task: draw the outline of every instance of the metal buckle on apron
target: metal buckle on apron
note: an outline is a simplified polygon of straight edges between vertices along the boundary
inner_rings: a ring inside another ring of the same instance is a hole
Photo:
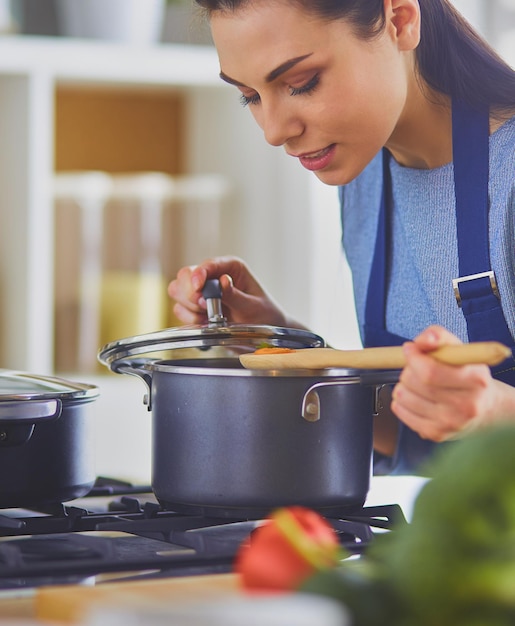
[[[494,272],[491,270],[489,271],[452,279],[452,283],[454,292],[458,306],[461,308],[462,304],[459,288],[460,283],[477,279],[488,277],[490,281],[491,288],[495,296],[500,299],[500,296]]]

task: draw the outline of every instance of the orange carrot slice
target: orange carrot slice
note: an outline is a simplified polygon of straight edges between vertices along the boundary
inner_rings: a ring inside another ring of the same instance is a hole
[[[255,350],[254,354],[278,354],[295,352],[295,350],[287,348],[275,347],[262,347],[264,348],[259,348]]]

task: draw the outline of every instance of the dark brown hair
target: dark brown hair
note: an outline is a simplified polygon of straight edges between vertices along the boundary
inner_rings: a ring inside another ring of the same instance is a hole
[[[460,99],[478,108],[492,107],[507,110],[515,108],[515,72],[472,28],[459,12],[446,0],[419,0],[421,15],[421,40],[416,52],[417,65],[421,77],[433,90]],[[371,39],[383,30],[385,18],[384,11],[384,0],[288,0],[293,4],[299,5],[306,11],[324,19],[346,19],[353,27],[358,36]],[[196,0],[197,4],[210,14],[215,11],[233,11],[250,4],[253,0]]]

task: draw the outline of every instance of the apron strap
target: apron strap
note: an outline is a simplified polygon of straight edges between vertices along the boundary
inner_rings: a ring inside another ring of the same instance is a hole
[[[390,213],[389,208],[393,204],[390,165],[390,152],[384,147],[382,153],[383,183],[379,211],[375,247],[368,285],[365,311],[364,330],[364,345],[368,347],[382,345],[400,345],[406,341],[404,338],[385,332],[386,324],[386,292],[388,264],[387,242],[389,238]]]
[[[473,275],[490,270],[490,263],[488,243],[488,221],[489,138],[489,111],[476,111],[458,101],[452,104],[453,164],[455,190],[457,231],[460,277]]]
[[[489,109],[478,111],[459,101],[455,101],[452,106],[453,162],[456,205],[456,215],[459,264],[459,277],[453,280],[453,286],[457,301],[466,319],[469,341],[479,341],[493,338],[511,346],[513,341],[502,310],[494,272],[491,270],[489,253],[488,198],[489,163]]]

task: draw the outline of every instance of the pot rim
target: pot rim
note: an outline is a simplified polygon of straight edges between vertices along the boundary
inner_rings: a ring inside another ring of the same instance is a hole
[[[399,374],[399,370],[368,370],[344,368],[309,369],[284,369],[254,370],[243,368],[237,358],[193,359],[163,360],[154,360],[150,359],[140,365],[142,369],[152,373],[155,372],[175,374],[183,374],[199,376],[216,376],[277,378],[320,379],[339,380],[350,383],[360,383],[384,377],[384,382],[388,383],[396,380]],[[234,367],[229,366],[234,362]]]

